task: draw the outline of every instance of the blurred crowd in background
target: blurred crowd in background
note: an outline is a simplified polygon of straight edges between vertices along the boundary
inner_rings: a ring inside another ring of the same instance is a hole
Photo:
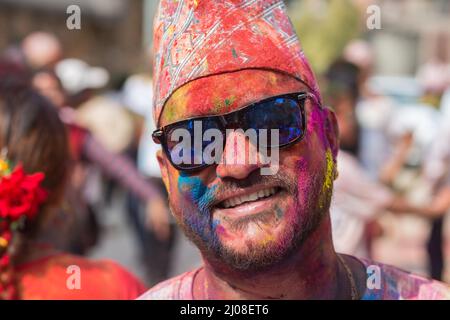
[[[335,184],[334,198],[331,210],[334,243],[337,251],[377,260],[438,279],[450,282],[450,223],[445,219],[450,207],[450,27],[450,1],[287,0],[292,20],[308,57],[318,76],[324,100],[337,114],[341,137],[341,150],[338,160],[339,176]],[[159,147],[151,140],[151,133],[155,128],[152,120],[151,21],[158,1],[94,1],[50,1],[0,0],[0,54],[2,63],[9,63],[30,74],[33,87],[54,104],[68,129],[72,156],[75,163],[72,169],[63,226],[51,239],[62,250],[94,258],[109,258],[115,260],[140,277],[149,286],[199,265],[200,259],[197,249],[185,239],[171,217],[155,154]],[[65,24],[67,4],[79,3],[82,13],[81,30],[68,30]],[[381,29],[369,30],[366,23],[367,9],[373,3],[381,8]]]

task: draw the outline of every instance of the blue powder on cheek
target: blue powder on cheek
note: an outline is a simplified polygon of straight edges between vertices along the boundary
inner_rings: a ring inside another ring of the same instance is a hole
[[[207,188],[205,184],[203,183],[199,177],[195,177],[187,176],[180,175],[178,181],[178,188],[181,193],[184,194],[188,191],[190,199],[197,203],[201,198],[205,192]]]
[[[215,192],[217,185],[208,188],[199,177],[180,174],[178,181],[178,189],[182,196],[190,201],[194,212],[186,212],[184,215],[184,221],[203,241],[211,245],[217,241],[215,238],[215,229],[217,225],[217,222],[212,222],[209,206],[214,199]]]
[[[180,193],[187,197],[198,207],[199,211],[203,211],[207,209],[208,205],[214,200],[214,196],[217,185],[208,188],[199,177],[180,174],[178,181],[178,189]]]
[[[283,217],[284,213],[282,209],[277,206],[276,205],[276,209],[275,210],[277,219],[279,220]]]

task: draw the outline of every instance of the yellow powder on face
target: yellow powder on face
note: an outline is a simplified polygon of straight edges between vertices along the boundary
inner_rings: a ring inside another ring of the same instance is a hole
[[[330,189],[332,185],[333,179],[334,164],[332,155],[330,149],[328,149],[326,153],[326,165],[327,165],[325,181],[324,183],[323,190],[325,191]]]
[[[217,97],[213,99],[213,112],[216,113],[220,113],[222,110],[224,106],[224,105],[220,99],[220,98]]]
[[[323,183],[322,190],[319,201],[319,207],[322,209],[324,206],[326,201],[329,196],[332,187],[333,181],[334,163],[332,154],[330,149],[329,148],[326,152],[326,171],[325,178]]]
[[[278,80],[283,80],[276,74],[271,72],[270,74],[269,72],[269,81],[271,85],[275,85],[280,81]]]
[[[180,88],[174,92],[172,96],[168,101],[164,109],[165,109],[163,115],[164,121],[169,123],[180,118],[182,118],[187,108],[187,103],[189,84]]]
[[[265,247],[269,244],[273,242],[274,242],[275,238],[272,234],[269,234],[262,240],[261,245]]]
[[[247,234],[249,237],[253,237],[257,235],[257,234],[261,232],[261,228],[255,223],[250,223],[247,228]],[[259,244],[263,247],[265,247],[271,243],[275,241],[275,237],[270,233],[269,233],[265,235],[263,239],[259,240]]]

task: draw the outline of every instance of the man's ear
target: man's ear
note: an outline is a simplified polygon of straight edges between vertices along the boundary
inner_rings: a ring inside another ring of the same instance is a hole
[[[324,108],[325,118],[325,134],[327,138],[329,145],[333,155],[333,158],[336,159],[337,157],[338,152],[339,148],[339,131],[337,119],[335,114],[332,110],[328,108]]]
[[[167,191],[169,192],[170,188],[169,187],[169,178],[167,165],[167,161],[164,156],[162,152],[162,150],[158,150],[156,155],[157,157],[158,163],[160,168],[162,179]]]

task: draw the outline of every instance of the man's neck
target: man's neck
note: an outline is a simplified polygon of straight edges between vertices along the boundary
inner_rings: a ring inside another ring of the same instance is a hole
[[[237,273],[219,273],[212,265],[205,261],[205,268],[198,276],[194,284],[194,293],[198,298],[207,299],[343,299],[350,298],[350,289],[348,281],[348,275],[345,269],[340,263],[332,245],[330,220],[327,215],[318,227],[310,235],[302,245],[298,252],[286,261],[267,271],[244,276]]]

